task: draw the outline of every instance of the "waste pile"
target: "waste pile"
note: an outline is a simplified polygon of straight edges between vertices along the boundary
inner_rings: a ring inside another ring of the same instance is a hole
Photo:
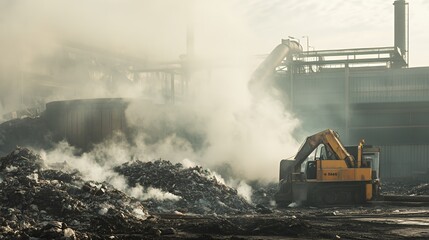
[[[267,206],[272,206],[274,203],[274,196],[276,192],[277,192],[279,187],[277,182],[264,183],[256,182],[250,182],[249,184],[252,188],[253,189],[252,198],[252,203]]]
[[[390,194],[395,195],[429,195],[429,183],[422,183],[422,181],[416,180],[412,180],[392,181],[384,180],[382,184],[382,193],[388,195]]]
[[[422,183],[424,184],[420,184],[410,189],[410,192],[409,190],[408,194],[413,195],[429,195],[429,183]]]
[[[276,202],[275,204],[274,197],[275,194],[278,190],[278,183],[270,182],[272,183],[261,183],[256,181],[254,182],[250,182],[250,186],[252,187],[253,191],[251,196],[252,202],[255,206],[257,210],[255,210],[259,213],[266,214],[270,214],[274,212],[273,208],[275,208]]]
[[[69,173],[50,169],[46,169],[42,159],[26,148],[18,148],[5,157],[0,158],[0,239],[26,239],[33,238],[56,239],[104,239],[112,234],[120,232],[145,234],[151,234],[155,232],[149,223],[145,224],[148,215],[141,202],[136,199],[130,197],[106,183],[84,181],[77,172]]]
[[[403,182],[398,181],[394,181],[382,180],[382,184],[381,189],[382,189],[382,193],[388,195],[406,195],[410,188],[417,186],[413,183]]]
[[[115,171],[126,177],[130,186],[135,186],[139,185],[145,188],[156,188],[174,195],[179,198],[176,200],[162,200],[154,198],[148,199],[143,202],[148,211],[160,213],[173,212],[204,214],[235,214],[252,211],[255,208],[242,197],[238,195],[237,190],[227,186],[219,181],[210,171],[199,166],[186,168],[180,163],[174,164],[168,161],[162,160],[158,160],[153,162],[148,162],[136,161],[124,164],[115,168]]]

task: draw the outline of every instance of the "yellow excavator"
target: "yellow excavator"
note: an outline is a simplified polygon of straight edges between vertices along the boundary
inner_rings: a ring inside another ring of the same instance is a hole
[[[338,205],[363,203],[367,201],[376,199],[380,192],[379,169],[379,157],[380,149],[377,147],[365,146],[363,140],[356,146],[345,147],[340,141],[337,133],[330,129],[323,131],[308,137],[295,156],[293,160],[282,160],[280,164],[280,177],[279,190],[274,197],[279,206],[286,206],[292,203],[312,205]],[[309,158],[310,154],[315,152],[313,159]]]

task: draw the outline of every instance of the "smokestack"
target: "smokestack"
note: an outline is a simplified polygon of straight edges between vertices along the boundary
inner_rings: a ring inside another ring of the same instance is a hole
[[[395,26],[394,33],[394,46],[399,49],[402,56],[406,61],[408,66],[408,34],[408,24],[409,20],[408,11],[408,3],[404,0],[396,0],[393,4],[395,9],[394,14],[394,22]]]

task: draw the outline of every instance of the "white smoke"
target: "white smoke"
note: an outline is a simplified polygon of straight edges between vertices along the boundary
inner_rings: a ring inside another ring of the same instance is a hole
[[[171,200],[175,201],[180,200],[181,197],[180,197],[168,192],[165,192],[159,189],[151,187],[150,186],[147,190],[146,194],[143,195],[143,200],[150,199],[154,199],[163,201],[164,200]]]
[[[252,199],[253,191],[252,187],[242,180],[236,180],[232,179],[226,184],[229,186],[236,189],[237,190],[237,194],[245,199],[248,203],[252,203]]]
[[[177,105],[173,108],[162,106],[146,106],[138,101],[132,102],[127,110],[126,114],[129,125],[138,129],[137,144],[146,149],[146,154],[155,158],[161,158],[176,161],[183,159],[191,160],[207,168],[214,169],[230,168],[235,177],[255,180],[256,179],[273,180],[277,178],[278,166],[280,160],[295,153],[299,145],[292,136],[293,131],[299,126],[299,121],[286,111],[282,102],[270,97],[255,101],[247,90],[247,76],[234,73],[223,72],[217,79],[201,87],[186,106]]]
[[[134,190],[129,187],[125,178],[114,171],[113,168],[132,159],[130,153],[125,146],[121,145],[121,142],[106,142],[96,146],[94,150],[90,152],[78,155],[76,149],[65,142],[60,142],[56,148],[47,151],[43,150],[40,151],[40,155],[46,164],[54,167],[60,165],[65,171],[70,170],[78,170],[82,175],[85,180],[90,180],[98,182],[107,182],[119,190],[126,192],[133,192]]]
[[[57,147],[49,151],[41,150],[40,154],[45,163],[51,166],[61,166],[65,170],[78,170],[82,175],[85,180],[90,180],[98,182],[107,182],[119,190],[123,191],[131,196],[141,200],[154,199],[161,201],[167,200],[176,201],[180,199],[180,197],[153,187],[145,188],[138,184],[134,187],[129,186],[124,176],[120,175],[113,170],[113,168],[127,162],[131,161],[137,157],[138,152],[127,144],[124,140],[120,141],[118,136],[115,141],[107,141],[96,146],[92,151],[77,156],[76,149],[65,142],[60,142]]]
[[[139,208],[135,208],[134,210],[133,208],[133,212],[136,217],[142,220],[143,220],[147,219],[148,215],[143,209]]]
[[[148,187],[147,189],[138,184],[135,187],[131,188],[128,192],[131,196],[141,200],[154,199],[159,201],[163,201],[168,200],[175,201],[180,200],[181,197],[180,197],[168,192],[165,192],[160,189],[152,187]]]
[[[186,52],[186,31],[188,20],[193,24],[195,36],[195,54],[192,59],[199,65],[191,64],[187,88],[175,92],[185,92],[175,106],[163,110],[159,107],[141,104],[139,100],[134,100],[127,110],[127,122],[137,131],[133,146],[129,146],[123,141],[114,141],[96,146],[93,151],[76,157],[73,149],[62,143],[54,150],[45,153],[47,159],[61,159],[68,162],[90,179],[96,181],[108,181],[120,189],[127,188],[125,180],[110,170],[115,165],[137,158],[145,161],[161,158],[177,162],[188,159],[200,165],[237,178],[272,180],[277,179],[279,160],[294,153],[298,146],[291,134],[299,123],[283,104],[275,98],[253,99],[248,90],[247,83],[256,65],[247,57],[253,54],[252,47],[257,40],[237,2],[224,0],[181,1],[167,0],[152,1],[148,0],[100,1],[58,1],[42,0],[44,4],[28,1],[1,3],[0,47],[3,57],[0,61],[0,69],[5,70],[0,77],[0,102],[6,110],[22,107],[27,96],[50,91],[50,96],[43,96],[45,100],[77,98],[116,97],[163,100],[159,87],[164,82],[154,82],[144,73],[133,72],[131,68],[118,75],[114,66],[99,64],[111,56],[124,56],[144,63],[178,59],[180,55]],[[74,47],[83,53],[75,56],[71,53],[64,59],[61,54]],[[106,73],[110,78],[102,80]],[[180,76],[178,83],[186,77]]]
[[[191,168],[196,166],[198,165],[194,162],[186,158],[184,159],[180,162],[183,166],[185,168]]]

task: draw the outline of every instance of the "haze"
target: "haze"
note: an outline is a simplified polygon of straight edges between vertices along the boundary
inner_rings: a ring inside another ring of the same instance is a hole
[[[0,49],[2,56],[0,63],[0,114],[26,107],[32,89],[27,87],[36,82],[53,82],[63,85],[44,95],[41,104],[48,101],[81,98],[110,97],[143,98],[158,101],[161,94],[157,91],[150,91],[149,97],[144,90],[156,89],[153,85],[111,84],[123,79],[111,77],[107,84],[91,75],[85,67],[69,64],[60,57],[67,46],[82,46],[108,54],[112,53],[134,58],[144,62],[177,61],[186,53],[186,34],[188,22],[194,27],[196,59],[211,59],[215,61],[226,61],[235,69],[217,69],[207,78],[206,73],[195,73],[191,83],[190,98],[187,102],[189,115],[181,116],[179,126],[187,126],[187,131],[206,137],[197,150],[192,142],[173,134],[150,146],[142,141],[140,145],[146,158],[166,158],[179,161],[189,159],[214,167],[227,163],[234,170],[234,175],[250,179],[260,178],[272,180],[277,177],[278,160],[292,155],[298,147],[298,142],[292,135],[300,123],[289,110],[286,103],[280,102],[273,96],[261,99],[252,98],[247,88],[247,83],[256,65],[251,56],[268,53],[284,38],[291,36],[299,39],[305,49],[307,38],[314,49],[325,49],[393,46],[393,1],[344,1],[336,0],[326,1],[304,0],[275,1],[213,0],[178,1],[170,0],[143,1],[132,0],[116,1],[112,0],[74,1],[57,0],[27,1],[0,1]],[[410,3],[410,66],[424,66],[426,53],[424,44],[429,41],[425,17],[429,9],[429,2],[421,0],[415,0]],[[138,128],[152,127],[161,129],[156,113],[148,117],[137,101],[127,112],[128,120]]]

